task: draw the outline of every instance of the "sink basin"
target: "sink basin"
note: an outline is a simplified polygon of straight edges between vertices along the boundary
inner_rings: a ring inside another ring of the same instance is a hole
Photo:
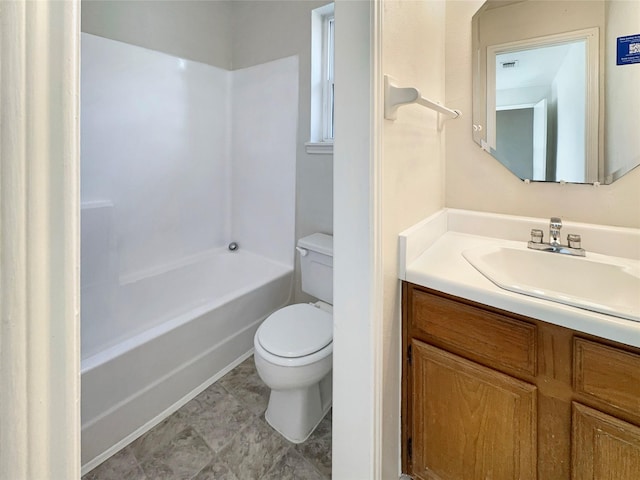
[[[525,247],[515,248],[500,246],[487,246],[462,251],[464,258],[480,272],[499,287],[514,292],[636,321],[640,321],[640,262],[635,260],[587,253],[587,257],[573,257],[566,255],[530,250]]]

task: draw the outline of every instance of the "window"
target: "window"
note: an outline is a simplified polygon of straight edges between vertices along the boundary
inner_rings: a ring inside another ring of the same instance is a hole
[[[334,14],[326,16],[323,23],[323,78],[324,82],[323,101],[323,121],[323,141],[333,141],[334,135],[334,41]]]
[[[334,133],[334,4],[332,3],[312,11],[312,46],[311,91],[311,124],[310,141],[306,145],[307,153],[323,153],[328,154],[332,153]]]

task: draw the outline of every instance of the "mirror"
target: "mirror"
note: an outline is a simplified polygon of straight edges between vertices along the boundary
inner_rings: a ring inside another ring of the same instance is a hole
[[[640,164],[640,135],[636,134],[640,117],[640,52],[640,24],[640,2],[621,0],[575,0],[547,2],[532,0],[488,0],[473,17],[473,139],[484,149],[522,180],[575,183],[611,183]]]

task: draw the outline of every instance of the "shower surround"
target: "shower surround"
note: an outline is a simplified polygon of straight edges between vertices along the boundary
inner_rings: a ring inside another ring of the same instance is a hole
[[[82,348],[82,460],[84,473],[161,420],[245,358],[251,352],[254,333],[262,319],[290,301],[294,260],[295,169],[298,101],[298,58],[290,57],[236,71],[229,71],[135,46],[83,33],[81,86],[82,212],[81,326]],[[241,249],[231,252],[225,247],[233,240]]]

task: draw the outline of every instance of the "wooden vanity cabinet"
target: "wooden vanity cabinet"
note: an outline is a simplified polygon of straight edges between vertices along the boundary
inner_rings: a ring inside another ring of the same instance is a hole
[[[421,480],[585,480],[590,479],[640,480],[640,350],[476,303],[405,282],[403,286],[403,347],[404,351],[402,389],[402,457],[403,471]]]

